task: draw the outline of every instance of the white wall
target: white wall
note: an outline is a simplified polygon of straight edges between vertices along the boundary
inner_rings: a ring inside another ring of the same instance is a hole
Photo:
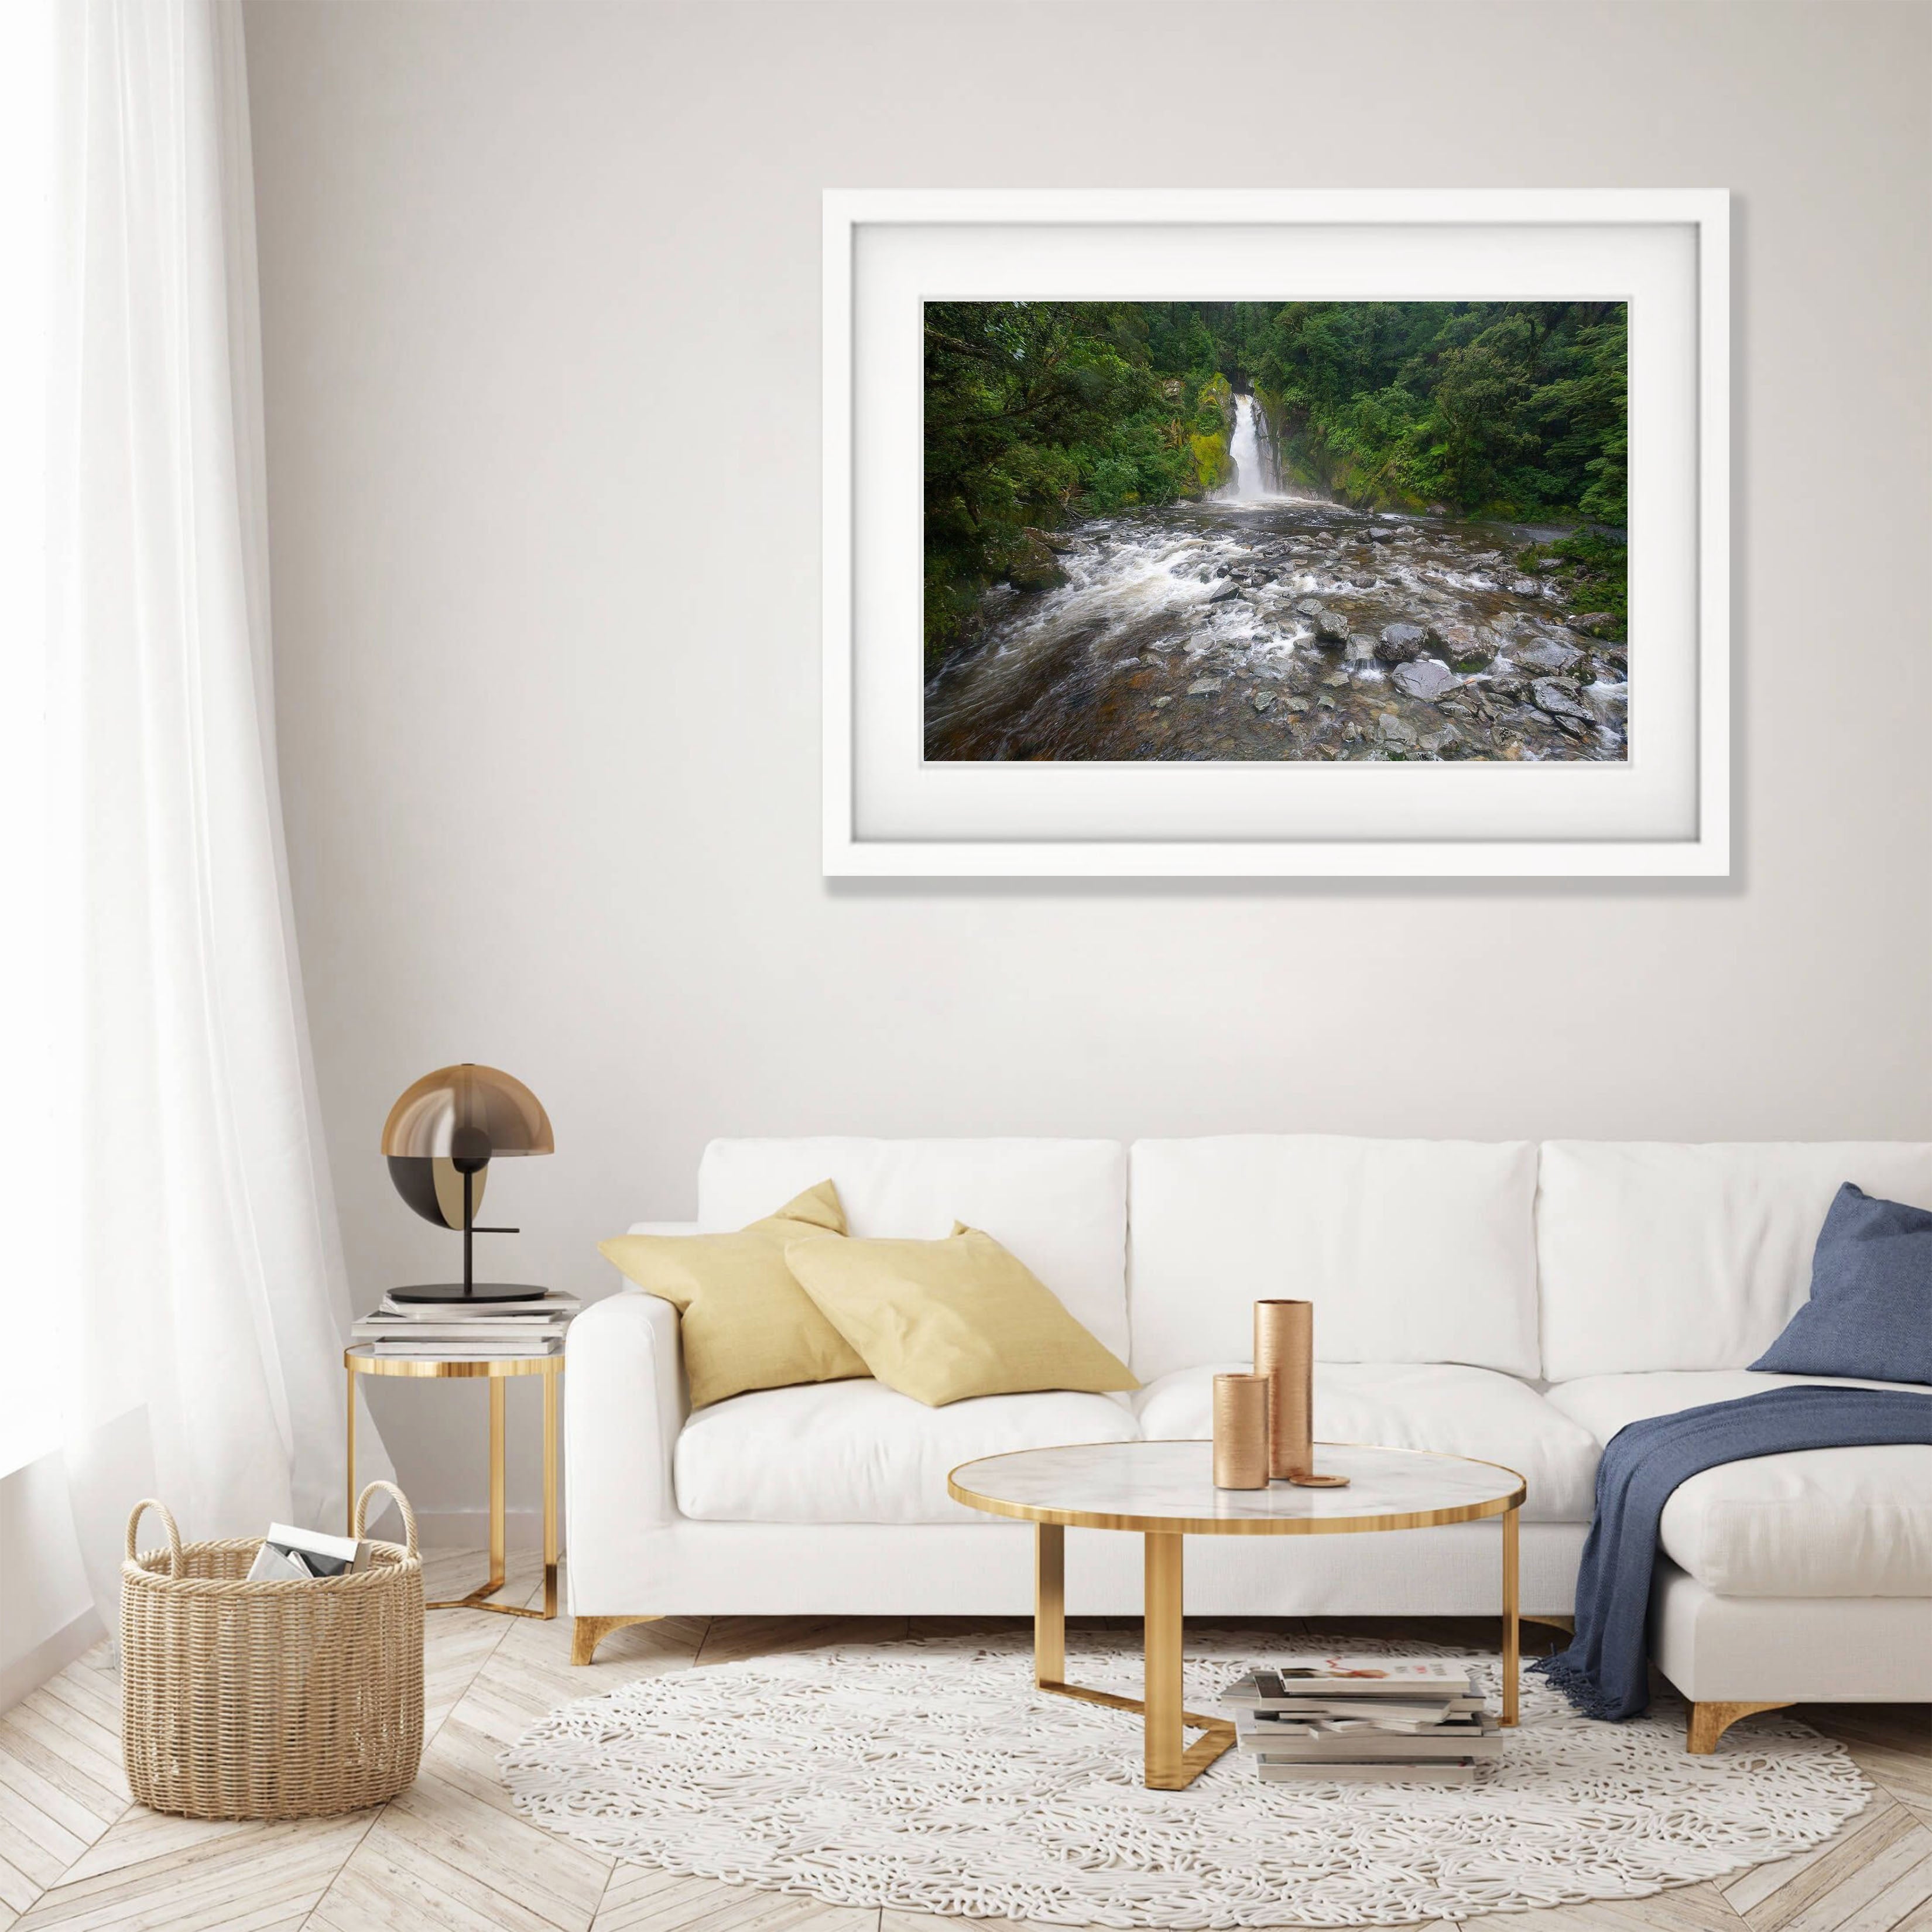
[[[8,1709],[106,1632],[94,1608],[76,1538],[62,1459],[57,1453],[0,1476],[0,1712]]]
[[[688,4],[255,4],[247,13],[258,182],[282,766],[312,1022],[351,1266],[362,1298],[453,1257],[391,1194],[376,1148],[388,1102],[418,1072],[466,1057],[512,1069],[552,1110],[558,1154],[496,1172],[489,1209],[530,1231],[499,1251],[518,1276],[597,1290],[594,1241],[636,1216],[687,1212],[704,1140],[740,1132],[1174,1133],[1267,1128],[1462,1136],[1932,1136],[1932,638],[1927,634],[1928,160],[1922,106],[1932,11],[1903,6]],[[1736,587],[1739,867],[1713,884],[825,884],[817,870],[818,195],[824,185],[1726,185],[1737,192]],[[421,1385],[377,1395],[405,1483],[431,1509],[480,1501],[481,1394]],[[532,1412],[520,1401],[518,1496],[532,1496]]]

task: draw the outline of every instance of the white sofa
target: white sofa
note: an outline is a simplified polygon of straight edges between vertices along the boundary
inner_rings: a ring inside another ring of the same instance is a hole
[[[932,1410],[867,1380],[751,1393],[692,1414],[682,1377],[675,1310],[634,1290],[588,1307],[568,1331],[566,1418],[568,1586],[580,1662],[616,1624],[656,1615],[710,1613],[1023,1613],[1032,1605],[1032,1546],[1027,1527],[967,1510],[946,1495],[952,1466],[1002,1449],[1077,1442],[1207,1436],[1213,1373],[1246,1362],[1253,1300],[1288,1294],[1316,1302],[1317,1436],[1466,1453],[1522,1473],[1521,1607],[1528,1616],[1568,1613],[1602,1447],[1626,1421],[1799,1379],[1745,1371],[1808,1294],[1812,1244],[1839,1184],[1932,1208],[1932,1144],[1486,1143],[1255,1136],[1175,1140],[716,1141],[702,1159],[695,1224],[639,1223],[638,1232],[735,1229],[831,1176],[856,1237],[939,1237],[962,1219],[1006,1244],[1142,1379],[1132,1396],[1055,1393],[982,1399]],[[1932,1446],[1786,1454],[1706,1472],[1681,1487],[1664,1515],[1652,1649],[1661,1670],[1704,1713],[1693,1727],[1708,1743],[1740,1708],[1806,1700],[1932,1700]],[[1495,1522],[1369,1537],[1196,1538],[1188,1552],[1186,1610],[1198,1615],[1496,1614],[1501,1534]],[[1136,1613],[1142,1601],[1138,1538],[1097,1532],[1068,1538],[1066,1594],[1072,1613]]]

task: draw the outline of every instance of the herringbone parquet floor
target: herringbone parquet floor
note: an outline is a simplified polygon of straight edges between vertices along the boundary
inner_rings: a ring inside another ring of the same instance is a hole
[[[592,1670],[568,1666],[569,1626],[446,1610],[428,1618],[427,1742],[418,1782],[386,1807],[334,1820],[289,1824],[203,1823],[160,1817],[130,1804],[118,1760],[118,1688],[103,1650],[82,1659],[0,1719],[0,1932],[105,1928],[191,1932],[412,1932],[432,1926],[460,1932],[946,1932],[946,1921],[843,1908],[610,1862],[530,1826],[515,1814],[495,1772],[496,1750],[550,1708],[635,1677],[749,1655],[903,1633],[907,1620],[718,1618],[633,1627],[607,1639]],[[1827,1847],[1718,1885],[1703,1884],[1628,1903],[1514,1915],[1500,1925],[1545,1932],[1932,1932],[1932,1714],[1924,1707],[1838,1706],[1800,1713],[1846,1744],[1877,1787],[1870,1805]],[[1356,1626],[1442,1640],[1493,1642],[1494,1627],[1437,1623]],[[440,1553],[429,1558],[432,1595],[467,1586],[480,1567],[475,1556]]]

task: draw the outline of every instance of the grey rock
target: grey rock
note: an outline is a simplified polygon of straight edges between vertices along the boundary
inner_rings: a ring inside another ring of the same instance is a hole
[[[1421,626],[1412,623],[1399,622],[1384,627],[1375,649],[1376,656],[1386,663],[1394,664],[1408,662],[1418,657],[1428,640],[1428,632]]]
[[[1384,712],[1377,718],[1377,736],[1385,747],[1404,750],[1414,748],[1419,742],[1418,734],[1414,728],[1392,712]]]
[[[1531,687],[1532,700],[1536,706],[1561,722],[1567,718],[1594,725],[1594,719],[1581,703],[1578,688],[1572,680],[1543,677],[1534,681]]]
[[[1172,704],[1174,700],[1172,694],[1155,698],[1153,701],[1153,708],[1160,710]]]
[[[1063,556],[1073,552],[1077,548],[1076,540],[1071,536],[1044,531],[1028,526],[1022,533],[1028,538],[1036,540],[1055,554]]]
[[[1508,588],[1512,594],[1523,596],[1540,596],[1543,589],[1541,584],[1534,578],[1520,577],[1510,580]]]
[[[1298,614],[1312,619],[1324,614],[1325,608],[1319,598],[1312,596],[1306,596],[1296,600],[1292,608]]]
[[[1276,700],[1276,694],[1274,691],[1264,688],[1258,688],[1250,692],[1249,701],[1257,714],[1264,714]]]
[[[1515,663],[1535,674],[1548,676],[1566,676],[1577,670],[1583,661],[1584,653],[1576,647],[1556,639],[1547,639],[1511,653]]]
[[[1054,552],[1036,533],[1028,532],[1008,562],[1006,579],[1016,590],[1042,591],[1065,584],[1068,580]]]
[[[1209,596],[1204,602],[1210,605],[1218,604],[1234,598],[1240,594],[1240,586],[1232,580],[1222,582]]]
[[[1343,614],[1322,606],[1311,618],[1318,644],[1326,647],[1337,648],[1346,644],[1350,634],[1349,620]]]
[[[1346,687],[1352,682],[1349,674],[1345,670],[1338,670],[1326,675],[1321,680],[1323,685],[1333,688]]]
[[[1304,713],[1310,709],[1310,700],[1305,698],[1291,697],[1283,700],[1283,709],[1289,712],[1297,714]]]
[[[1457,687],[1458,681],[1454,674],[1439,662],[1432,658],[1421,658],[1399,665],[1391,674],[1391,682],[1398,688],[1412,698],[1432,702]]]
[[[1453,621],[1434,626],[1435,634],[1443,654],[1453,668],[1466,672],[1480,669],[1494,659],[1498,647],[1496,638],[1484,628],[1469,623]]]
[[[1570,614],[1564,621],[1570,628],[1589,636],[1613,639],[1622,627],[1621,622],[1612,612],[1596,611]]]
[[[1186,695],[1191,696],[1203,695],[1218,692],[1222,687],[1223,680],[1219,677],[1210,677],[1204,676],[1198,679],[1189,686]]]
[[[1370,542],[1376,543],[1388,542],[1395,539],[1399,532],[1395,528],[1386,526],[1373,526],[1368,530],[1367,535]]]

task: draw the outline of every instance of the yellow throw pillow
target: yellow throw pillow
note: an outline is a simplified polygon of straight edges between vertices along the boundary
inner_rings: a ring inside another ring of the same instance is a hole
[[[866,1366],[801,1288],[788,1264],[788,1250],[844,1245],[845,1220],[835,1186],[830,1179],[738,1232],[690,1236],[623,1235],[601,1243],[599,1251],[639,1287],[679,1308],[683,1359],[694,1408],[748,1390],[867,1376]]]
[[[947,1240],[799,1240],[786,1248],[785,1259],[806,1292],[879,1381],[932,1407],[974,1396],[1053,1390],[1096,1392],[1135,1389],[1140,1385],[1124,1365],[1072,1317],[1058,1299],[1021,1262],[987,1234],[958,1226]]]

